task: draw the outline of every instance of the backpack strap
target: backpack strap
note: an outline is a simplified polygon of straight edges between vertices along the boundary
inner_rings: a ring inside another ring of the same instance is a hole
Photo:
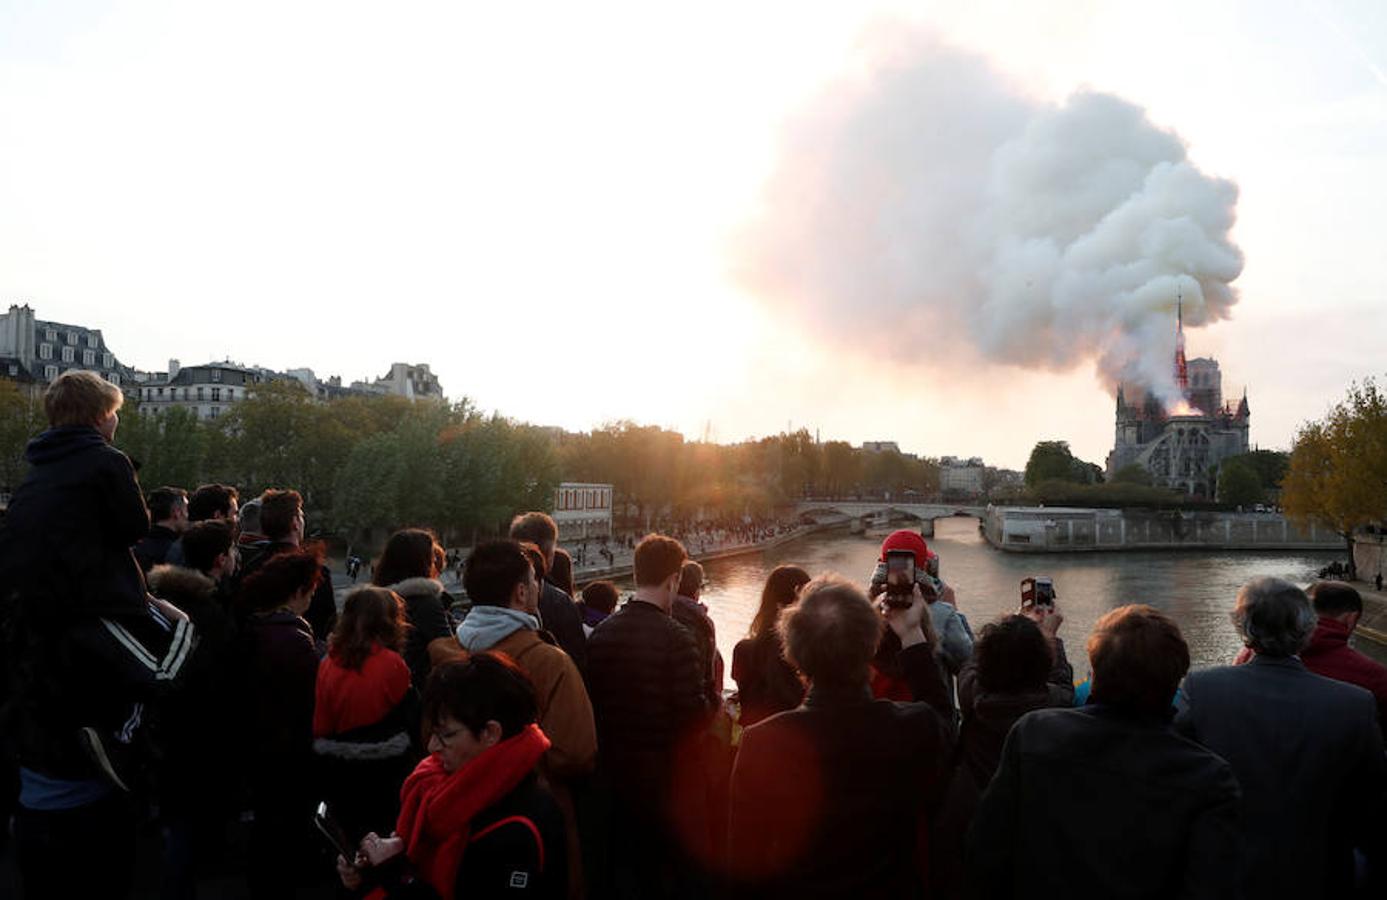
[[[543,839],[537,825],[529,818],[520,814],[503,818],[483,828],[471,835],[469,842],[479,839],[491,833],[508,824],[518,823],[527,827],[533,836],[538,852],[539,871],[544,872],[545,862],[545,847]]]

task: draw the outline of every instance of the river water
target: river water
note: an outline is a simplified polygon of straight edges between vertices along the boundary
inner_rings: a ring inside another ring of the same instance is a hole
[[[955,589],[959,607],[974,629],[1018,606],[1020,580],[1027,575],[1050,575],[1054,579],[1059,607],[1065,618],[1061,631],[1078,678],[1089,673],[1083,644],[1095,621],[1108,610],[1129,603],[1144,602],[1167,612],[1179,624],[1190,647],[1194,667],[1229,663],[1241,645],[1228,617],[1239,587],[1253,576],[1273,575],[1304,585],[1335,556],[1329,553],[1230,552],[1226,553],[1149,552],[1024,555],[993,550],[979,535],[975,518],[938,519],[934,537],[926,540],[941,557],[941,578]],[[729,667],[734,644],[744,636],[758,606],[761,589],[770,570],[783,563],[799,565],[813,575],[834,571],[866,586],[884,534],[850,535],[846,529],[817,533],[761,553],[705,563],[708,584],[702,596],[716,624],[719,647]]]

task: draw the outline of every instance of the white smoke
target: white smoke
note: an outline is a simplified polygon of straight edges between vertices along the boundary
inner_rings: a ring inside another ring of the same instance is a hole
[[[1203,174],[1190,163],[1180,138],[1151,124],[1141,108],[1111,95],[1080,91],[1058,107],[1024,97],[979,57],[918,36],[874,53],[860,75],[832,86],[807,106],[788,126],[779,163],[767,185],[762,208],[738,238],[736,268],[753,292],[832,335],[916,359],[957,339],[967,340],[990,361],[1063,370],[1093,359],[1108,385],[1121,381],[1153,391],[1167,403],[1178,399],[1172,369],[1176,297],[1183,294],[1185,324],[1195,327],[1226,318],[1238,297],[1231,285],[1242,269],[1242,254],[1229,238],[1238,191],[1233,183]]]

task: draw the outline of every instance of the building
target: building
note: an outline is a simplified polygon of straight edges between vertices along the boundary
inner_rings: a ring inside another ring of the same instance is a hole
[[[986,470],[982,459],[976,457],[963,460],[949,456],[940,459],[940,493],[946,496],[954,496],[977,497],[984,492],[984,478]]]
[[[427,364],[394,363],[387,374],[371,383],[355,382],[351,385],[351,389],[373,394],[402,396],[412,400],[419,399],[443,399],[443,392],[439,380],[430,370]]]
[[[554,497],[553,517],[559,529],[559,539],[563,541],[612,535],[612,514],[613,486],[609,484],[581,483],[564,482],[557,486]]]
[[[867,441],[862,444],[861,451],[869,453],[885,453],[887,452],[900,453],[898,443],[894,441]]]
[[[141,412],[161,413],[170,408],[179,407],[193,410],[200,420],[213,420],[219,418],[235,403],[245,399],[254,386],[270,380],[270,374],[266,370],[249,367],[227,361],[182,368],[177,359],[170,359],[167,373],[151,373],[131,391],[139,402]]]
[[[0,377],[6,377],[22,382],[48,384],[69,368],[96,371],[113,384],[126,388],[135,379],[133,370],[121,364],[106,344],[100,330],[74,325],[38,320],[30,306],[12,304],[7,313],[0,315]]]
[[[1107,459],[1106,470],[1109,480],[1122,468],[1135,464],[1146,471],[1155,485],[1207,498],[1216,494],[1218,465],[1226,458],[1249,452],[1250,409],[1245,391],[1237,406],[1223,400],[1221,372],[1217,361],[1208,357],[1185,361],[1182,322],[1177,309],[1177,341],[1174,365],[1176,382],[1184,400],[1170,411],[1150,391],[1138,402],[1128,403],[1123,386],[1119,385],[1116,401],[1115,444]]]

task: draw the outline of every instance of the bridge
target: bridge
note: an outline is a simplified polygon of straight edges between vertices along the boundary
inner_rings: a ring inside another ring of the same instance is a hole
[[[939,518],[958,516],[967,516],[981,519],[985,512],[985,507],[933,502],[918,502],[907,500],[816,499],[800,501],[796,507],[797,514],[804,516],[838,514],[858,523],[867,518],[886,517],[905,517],[914,518],[926,523],[921,531],[927,536],[933,535],[933,521]]]

